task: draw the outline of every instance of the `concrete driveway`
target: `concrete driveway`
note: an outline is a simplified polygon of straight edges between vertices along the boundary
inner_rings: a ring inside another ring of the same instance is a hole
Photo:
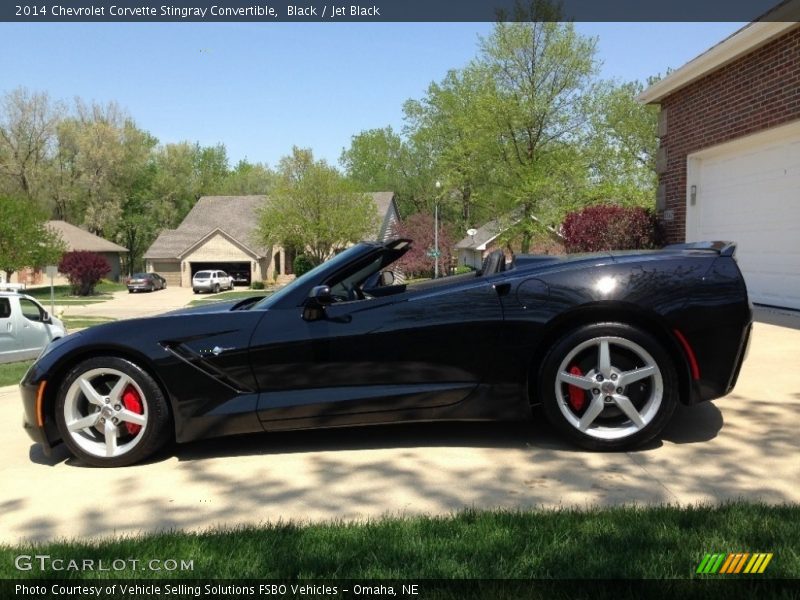
[[[150,316],[184,307],[188,303],[195,298],[206,297],[208,295],[194,295],[191,288],[170,287],[152,292],[140,292],[130,293],[126,291],[114,292],[112,299],[103,302],[79,306],[63,306],[63,315],[68,316],[98,316],[119,319]]]
[[[0,543],[68,536],[86,538],[178,527],[193,529],[276,520],[374,517],[386,513],[446,513],[467,506],[484,508],[634,503],[689,503],[744,498],[776,503],[800,501],[800,384],[794,375],[800,358],[800,317],[773,311],[756,324],[750,354],[733,395],[689,410],[681,407],[660,441],[634,453],[596,454],[573,449],[551,434],[545,424],[436,424],[257,435],[202,442],[172,448],[148,464],[113,470],[86,468],[61,450],[48,459],[27,439],[20,426],[20,406],[15,387],[0,389],[0,452],[4,458],[0,471]]]

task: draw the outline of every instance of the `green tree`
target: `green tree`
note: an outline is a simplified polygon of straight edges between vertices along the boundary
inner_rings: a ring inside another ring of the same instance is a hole
[[[240,160],[232,170],[228,172],[220,186],[219,193],[223,195],[262,195],[269,194],[275,183],[276,174],[265,164],[257,163],[251,163],[246,160]]]
[[[588,148],[591,175],[594,183],[591,201],[611,201],[626,205],[652,206],[657,180],[655,169],[655,161],[658,144],[657,137],[658,107],[642,104],[635,99],[642,91],[644,86],[638,81],[618,84],[609,83],[598,97],[598,109],[593,117],[591,137]],[[650,78],[648,85],[654,83],[658,78]]]
[[[403,138],[390,127],[379,129],[366,130],[352,137],[350,147],[342,152],[340,163],[346,171],[347,176],[362,191],[395,191],[399,210],[403,216],[427,209],[431,204],[435,178],[431,155],[428,149],[412,140]]]
[[[0,196],[0,265],[8,281],[13,273],[27,267],[41,267],[47,264],[55,264],[66,249],[59,235],[45,226],[46,218],[40,211],[32,207],[26,199]]]
[[[279,244],[302,249],[317,265],[351,243],[373,236],[377,228],[378,218],[376,207],[368,195],[356,192],[354,186],[337,171],[323,160],[315,161],[311,150],[294,147],[291,154],[280,161],[276,184],[260,216],[259,233],[262,242],[268,245]]]
[[[596,39],[579,35],[572,24],[554,21],[552,5],[536,0],[526,8],[526,21],[498,23],[491,35],[482,40],[478,64],[486,70],[493,83],[492,113],[497,132],[501,159],[506,171],[506,189],[522,217],[520,225],[522,251],[526,252],[537,229],[533,217],[563,211],[563,198],[579,194],[586,182],[587,173],[585,156],[581,151],[595,106],[597,64],[595,58]]]
[[[61,106],[52,102],[47,93],[32,92],[24,88],[17,88],[0,98],[0,191],[21,195],[28,199],[41,202],[48,164],[52,153]]]
[[[497,189],[495,178],[498,159],[496,136],[490,117],[492,110],[492,83],[484,68],[473,65],[461,70],[451,70],[440,83],[431,83],[423,100],[408,100],[404,106],[407,133],[414,146],[426,149],[431,161],[431,172],[436,174],[432,181],[440,181],[445,192],[444,215],[448,218],[448,208],[455,204],[456,212],[449,217],[456,222],[462,231],[479,224],[493,211],[482,209],[495,204]]]

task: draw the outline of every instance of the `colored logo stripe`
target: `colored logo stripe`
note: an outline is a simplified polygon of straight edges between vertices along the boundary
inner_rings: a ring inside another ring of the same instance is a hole
[[[749,574],[759,574],[764,572],[767,566],[773,557],[773,553],[735,553],[723,554],[725,553],[714,554],[706,553],[696,570],[696,574],[738,574],[742,573]]]

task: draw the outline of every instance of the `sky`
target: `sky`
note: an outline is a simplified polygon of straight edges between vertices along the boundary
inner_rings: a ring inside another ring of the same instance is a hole
[[[477,54],[479,37],[492,31],[489,23],[164,23],[160,24],[118,23],[0,23],[0,95],[20,86],[49,93],[52,98],[70,101],[77,96],[87,101],[116,101],[144,128],[164,143],[187,140],[205,145],[225,143],[232,166],[241,159],[275,165],[294,145],[313,148],[315,155],[337,165],[340,154],[358,131],[390,125],[397,131],[403,128],[402,107],[406,99],[421,98],[430,82],[441,80],[449,69],[463,67]],[[598,59],[602,62],[601,77],[623,81],[640,80],[679,67],[740,28],[743,23],[577,23],[578,32],[598,38]]]

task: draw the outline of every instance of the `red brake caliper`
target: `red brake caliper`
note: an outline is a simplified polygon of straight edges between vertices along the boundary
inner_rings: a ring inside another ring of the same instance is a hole
[[[568,385],[569,399],[569,403],[573,410],[577,411],[581,411],[584,407],[586,400],[586,392],[577,386],[572,385]],[[573,365],[569,370],[570,375],[583,376],[581,369],[577,365]]]
[[[133,386],[129,385],[124,391],[122,395],[122,401],[126,409],[137,414],[143,414],[143,406],[141,398],[137,390]],[[141,427],[140,425],[128,422],[124,422],[127,430],[130,435],[135,435],[140,431]]]

